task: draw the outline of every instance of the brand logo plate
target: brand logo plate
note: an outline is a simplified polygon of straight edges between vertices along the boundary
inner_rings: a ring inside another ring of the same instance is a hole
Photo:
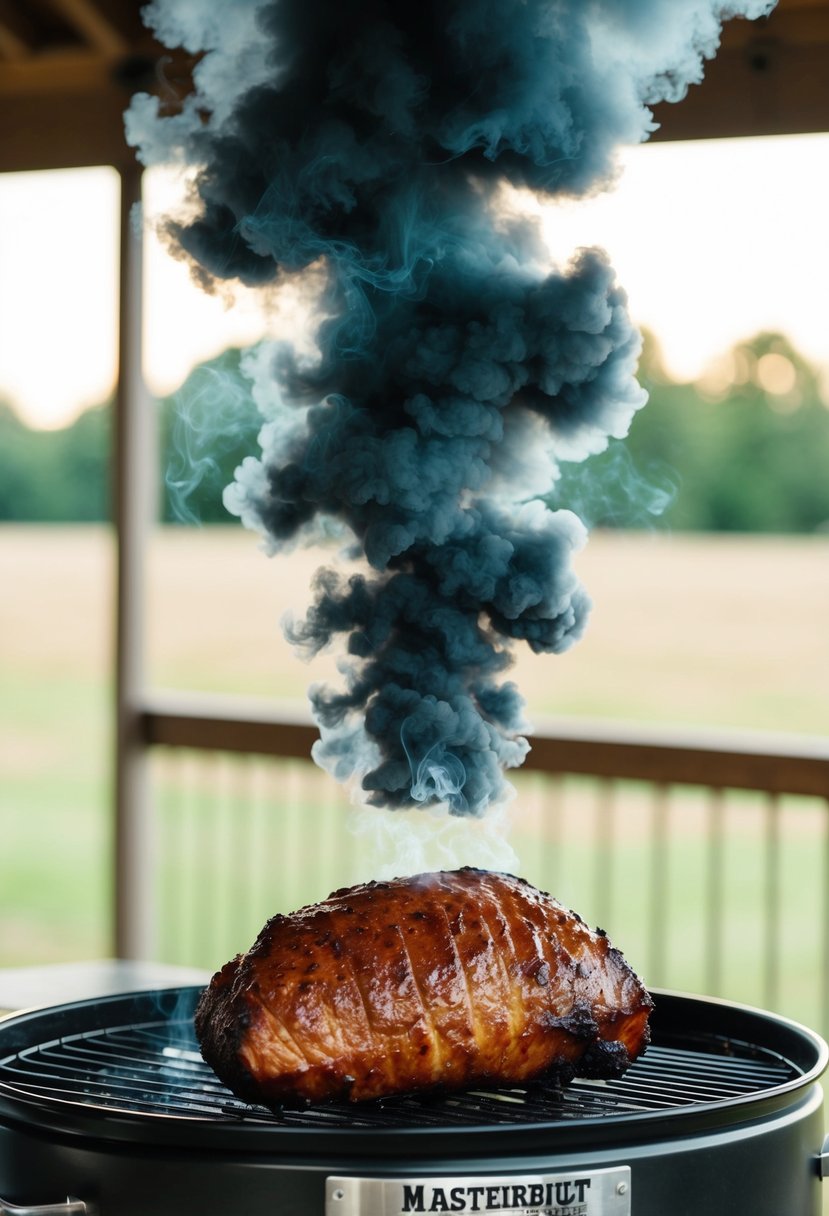
[[[433,1177],[398,1179],[331,1176],[326,1179],[326,1216],[417,1216],[421,1214],[444,1213],[476,1214],[482,1216],[630,1216],[631,1179],[629,1166],[608,1169],[551,1174],[539,1174]]]

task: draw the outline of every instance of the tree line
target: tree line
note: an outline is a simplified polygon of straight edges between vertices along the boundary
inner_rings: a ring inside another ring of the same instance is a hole
[[[730,350],[714,374],[694,383],[676,383],[666,373],[655,341],[647,335],[638,377],[650,395],[648,405],[636,415],[628,439],[613,442],[606,452],[583,463],[564,465],[549,505],[573,508],[591,526],[707,531],[811,533],[829,528],[829,415],[817,371],[779,334],[762,334]],[[222,491],[245,456],[257,452],[256,438],[261,423],[239,370],[240,351],[232,350],[194,370],[178,392],[154,403],[159,443],[158,518],[169,524],[211,524],[232,522],[222,503]],[[56,523],[104,521],[111,517],[110,460],[112,409],[109,403],[86,410],[69,426],[52,432],[30,429],[7,404],[0,403],[0,521]]]

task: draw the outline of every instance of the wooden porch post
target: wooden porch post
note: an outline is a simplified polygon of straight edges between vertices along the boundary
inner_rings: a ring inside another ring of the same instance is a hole
[[[153,419],[142,375],[142,235],[132,211],[141,200],[142,167],[134,163],[119,167],[121,183],[120,221],[119,364],[114,427],[113,488],[117,551],[115,694],[114,951],[117,958],[152,959],[155,947],[153,874],[154,864],[152,809],[147,793],[147,756],[141,728],[141,701],[144,689],[143,657],[144,556],[154,488]]]

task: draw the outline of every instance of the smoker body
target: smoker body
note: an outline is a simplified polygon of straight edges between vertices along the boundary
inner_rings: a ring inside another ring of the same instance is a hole
[[[73,1195],[95,1216],[175,1216],[198,1211],[199,1216],[397,1216],[418,1211],[551,1212],[556,1216],[730,1216],[819,1216],[821,1204],[819,1160],[823,1135],[823,1095],[818,1079],[826,1063],[826,1047],[816,1035],[785,1020],[739,1006],[670,994],[656,994],[653,1046],[620,1082],[602,1084],[579,1082],[566,1091],[537,1087],[285,1112],[282,1117],[238,1103],[196,1059],[184,1012],[199,994],[197,989],[180,992],[174,1020],[164,1017],[148,993],[21,1015],[0,1025],[0,1197],[18,1205],[56,1204]],[[151,1045],[143,1059],[136,1043]]]
[[[549,1152],[506,1153],[495,1145],[483,1156],[421,1157],[414,1144],[400,1145],[399,1159],[345,1155],[322,1160],[307,1156],[166,1149],[162,1146],[115,1146],[99,1138],[89,1140],[6,1124],[0,1130],[0,1195],[19,1204],[53,1203],[68,1194],[82,1199],[91,1215],[109,1216],[178,1216],[198,1210],[199,1216],[261,1216],[330,1216],[326,1204],[326,1180],[343,1176],[412,1180],[426,1184],[425,1197],[415,1186],[415,1211],[497,1211],[501,1208],[475,1208],[468,1194],[463,1208],[433,1207],[437,1182],[448,1203],[462,1180],[468,1190],[509,1174],[518,1182],[535,1175],[582,1179],[597,1171],[621,1166],[630,1169],[629,1205],[618,1210],[636,1216],[731,1216],[734,1212],[754,1216],[821,1216],[821,1187],[816,1158],[823,1136],[823,1095],[816,1084],[792,1107],[744,1127],[630,1144],[623,1141],[582,1152],[557,1152],[552,1132]],[[381,1216],[358,1206],[353,1216]]]

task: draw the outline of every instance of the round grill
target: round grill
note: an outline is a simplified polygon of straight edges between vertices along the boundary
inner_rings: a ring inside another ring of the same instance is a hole
[[[788,1061],[767,1053],[753,1053],[743,1045],[727,1045],[734,1054],[724,1055],[724,1045],[713,1044],[691,1051],[656,1045],[621,1079],[604,1082],[578,1080],[562,1091],[541,1084],[494,1090],[478,1089],[438,1098],[394,1098],[353,1106],[337,1104],[276,1112],[243,1104],[219,1082],[200,1057],[196,1042],[182,1036],[173,1046],[164,1040],[167,1023],[152,1022],[74,1035],[18,1053],[0,1064],[3,1086],[20,1097],[82,1105],[123,1115],[139,1113],[229,1122],[256,1121],[276,1127],[334,1127],[363,1128],[476,1125],[610,1117],[627,1112],[648,1112],[743,1097],[775,1087],[801,1075]]]
[[[652,1045],[621,1079],[606,1081],[577,1080],[563,1090],[549,1083],[439,1095],[397,1097],[353,1105],[342,1103],[281,1112],[245,1105],[220,1083],[201,1057],[191,1021],[200,989],[195,987],[160,993],[142,993],[85,1002],[19,1016],[0,1028],[0,1101],[70,1120],[98,1120],[100,1134],[111,1135],[127,1121],[132,1136],[140,1126],[148,1137],[157,1134],[159,1119],[181,1134],[189,1125],[200,1140],[215,1126],[225,1144],[229,1133],[298,1139],[297,1133],[315,1133],[307,1143],[317,1147],[319,1132],[376,1134],[397,1131],[473,1132],[546,1129],[558,1124],[562,1132],[584,1123],[617,1125],[728,1112],[803,1084],[808,1072],[822,1070],[824,1045],[807,1031],[753,1010],[664,993],[656,995]]]
[[[245,1194],[245,1216],[279,1210],[281,1216],[331,1216],[349,1180],[418,1179],[464,1178],[471,1187],[532,1175],[594,1178],[603,1170],[620,1172],[633,1186],[619,1195],[623,1216],[729,1216],[787,1211],[787,1216],[818,1216],[821,1189],[815,1162],[822,1135],[822,1096],[816,1081],[827,1063],[827,1048],[818,1035],[774,1015],[723,1002],[656,991],[651,1046],[621,1079],[603,1082],[578,1080],[564,1089],[546,1083],[274,1112],[243,1104],[222,1085],[201,1058],[191,1023],[200,988],[172,991],[130,994],[19,1014],[0,1023],[0,1197],[19,1203],[69,1194],[82,1196],[96,1216],[175,1216],[196,1209],[204,1216],[226,1216]],[[348,1208],[348,1215],[401,1210],[374,1206]]]

